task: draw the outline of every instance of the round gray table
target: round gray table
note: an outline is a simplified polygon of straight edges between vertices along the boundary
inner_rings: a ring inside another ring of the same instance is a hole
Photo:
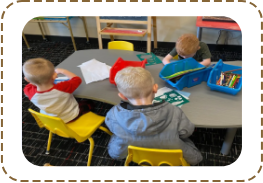
[[[191,94],[189,98],[190,102],[182,106],[182,109],[191,122],[195,124],[196,127],[211,128],[228,128],[226,138],[220,153],[224,154],[228,154],[234,137],[236,132],[236,129],[242,126],[242,90],[235,96],[228,94],[215,91],[211,91],[205,81],[200,84],[189,88],[184,88],[183,91],[190,92]],[[110,66],[112,66],[119,57],[123,58],[124,60],[139,61],[137,54],[142,54],[142,52],[103,49],[103,50],[93,49],[95,50],[83,50],[75,52],[57,66],[57,68],[64,68],[74,73],[83,79],[82,83],[74,93],[75,97],[92,99],[112,104],[118,104],[120,100],[116,86],[110,83],[108,79],[88,84],[86,84],[79,67],[76,67],[79,65],[94,58],[99,61],[103,62]],[[155,81],[159,86],[159,88],[166,87],[173,88],[160,78],[159,77],[159,73],[163,67],[163,63],[158,65],[146,66],[146,69],[150,71]],[[232,62],[226,62],[226,64],[237,65],[241,66],[242,62],[240,61],[234,61]]]

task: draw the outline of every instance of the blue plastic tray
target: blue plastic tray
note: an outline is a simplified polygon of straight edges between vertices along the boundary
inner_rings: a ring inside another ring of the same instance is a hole
[[[233,69],[243,68],[240,66],[236,66],[232,65],[224,64],[222,60],[220,59],[216,65],[210,73],[207,84],[211,89],[212,90],[214,90],[227,93],[234,95],[235,95],[241,90],[242,84],[242,70],[232,72],[236,74],[241,74],[241,77],[238,84],[237,83],[237,88],[230,88],[223,86],[216,85],[217,80],[220,78],[221,72],[222,71],[235,70]]]
[[[200,84],[203,81],[207,81],[207,80],[212,69],[211,67],[196,71],[186,74],[178,81],[175,83],[163,77],[165,77],[181,71],[191,69],[204,67],[204,66],[192,58],[188,58],[186,59],[185,59],[173,62],[169,64],[165,65],[159,74],[159,77],[164,80],[173,87],[174,87],[179,90],[181,90],[185,87],[191,88],[190,87]]]

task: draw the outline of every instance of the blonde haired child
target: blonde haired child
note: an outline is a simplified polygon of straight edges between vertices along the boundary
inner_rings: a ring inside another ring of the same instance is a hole
[[[128,146],[131,145],[141,147],[167,149],[182,149],[185,160],[190,164],[194,165],[202,161],[202,155],[194,145],[188,138],[194,132],[194,126],[187,118],[181,109],[167,102],[163,101],[159,103],[152,103],[155,95],[158,89],[158,85],[155,82],[149,71],[139,67],[130,67],[123,69],[116,74],[115,80],[119,93],[120,98],[125,101],[113,107],[106,115],[105,123],[113,134],[108,145],[108,151],[110,156],[115,159],[121,159],[126,158],[128,151]]]
[[[33,58],[25,62],[23,66],[24,79],[30,83],[25,86],[24,91],[25,94],[33,104],[39,108],[41,113],[51,116],[59,117],[66,123],[70,122],[76,119],[83,114],[91,110],[91,105],[87,104],[83,106],[83,103],[78,103],[72,94],[78,87],[82,82],[81,78],[67,70],[59,68],[55,69],[53,64],[49,61],[45,59],[41,58]],[[58,74],[66,75],[70,79],[67,81],[61,82],[57,84],[54,84],[54,81]]]

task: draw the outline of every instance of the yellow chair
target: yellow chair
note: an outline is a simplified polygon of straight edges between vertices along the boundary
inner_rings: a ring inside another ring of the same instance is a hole
[[[175,60],[179,60],[178,54],[174,56],[173,59]]]
[[[94,141],[92,137],[91,136],[98,128],[102,130],[110,135],[112,135],[112,133],[107,129],[101,126],[100,126],[103,122],[105,118],[105,117],[100,116],[95,114],[91,112],[89,112],[81,116],[75,121],[67,124],[63,122],[61,118],[49,116],[44,114],[39,113],[31,109],[28,109],[29,111],[35,119],[39,127],[41,128],[45,127],[49,132],[49,136],[46,154],[50,154],[49,153],[52,137],[52,133],[56,134],[59,136],[67,138],[73,138],[77,140],[78,143],[83,142],[87,140],[88,139],[90,143],[90,148],[87,166],[90,166],[93,152],[94,145]]]
[[[129,166],[129,163],[132,161],[140,165],[145,166],[162,166],[166,165],[173,166],[190,166],[185,160],[183,157],[183,153],[182,150],[178,149],[161,149],[145,148],[132,146],[128,146],[128,155],[125,162],[125,166]]]
[[[134,47],[133,44],[125,41],[111,41],[113,42],[109,42],[108,45],[108,49],[114,49],[125,50],[134,51]]]

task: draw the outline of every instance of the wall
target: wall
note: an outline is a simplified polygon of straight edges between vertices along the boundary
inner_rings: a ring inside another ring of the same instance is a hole
[[[158,41],[163,42],[175,42],[179,36],[185,33],[191,33],[196,34],[197,29],[195,25],[196,21],[196,17],[157,17],[157,37]],[[63,25],[59,23],[45,23],[41,25],[43,25],[44,33],[47,35],[66,36],[70,36],[68,29]],[[242,36],[240,31],[227,31],[223,31],[219,40],[217,44],[224,44],[227,33],[228,32],[228,45],[242,45]],[[219,30],[211,29],[203,29],[202,40],[208,44],[216,44],[219,34]],[[85,37],[85,34],[82,21],[79,17],[71,19],[71,24],[74,36],[75,37]],[[87,24],[89,37],[97,38],[97,33],[96,22],[95,17],[86,17],[86,22]],[[37,23],[28,23],[24,29],[24,34],[32,34],[37,35],[41,34]],[[141,38],[139,37],[130,37],[116,36],[115,39],[134,40],[146,40],[146,36]],[[143,25],[131,25],[127,24],[125,25],[117,25],[117,27],[143,28],[147,28]],[[109,38],[109,36],[103,36],[103,38]],[[101,24],[103,28],[105,25]]]

